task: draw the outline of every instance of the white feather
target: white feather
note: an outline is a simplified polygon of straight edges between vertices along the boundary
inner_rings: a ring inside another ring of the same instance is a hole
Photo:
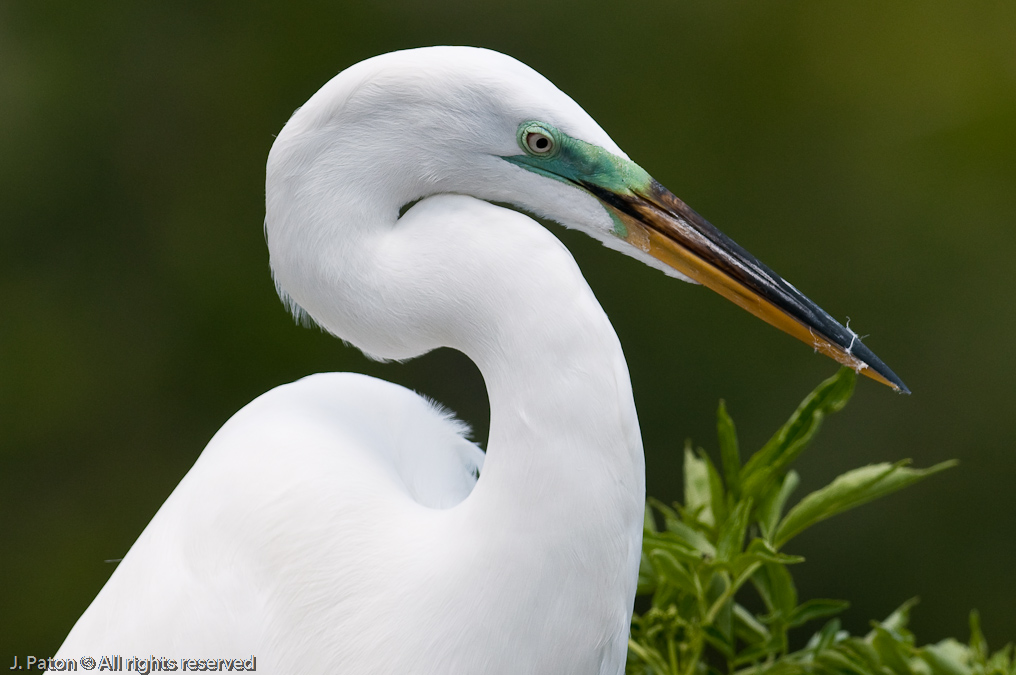
[[[644,482],[643,452],[627,369],[616,335],[566,249],[531,218],[487,202],[508,202],[604,239],[613,225],[601,204],[581,190],[519,168],[499,157],[519,153],[515,133],[522,121],[538,119],[623,157],[623,153],[579,106],[536,72],[502,54],[471,48],[430,48],[384,55],[350,67],[327,84],[294,114],[274,143],[266,171],[266,231],[275,278],[288,307],[374,357],[405,359],[444,345],[461,350],[478,365],[488,388],[492,416],[486,457],[462,435],[463,427],[421,397],[394,385],[354,374],[316,375],[273,390],[251,403],[225,424],[137,541],[60,648],[59,656],[109,653],[182,657],[257,656],[259,669],[271,673],[581,674],[623,672],[640,553]],[[420,199],[399,219],[401,206]]]

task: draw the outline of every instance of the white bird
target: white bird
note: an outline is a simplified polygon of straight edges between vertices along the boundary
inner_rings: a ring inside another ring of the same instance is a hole
[[[436,47],[390,53],[353,65],[326,84],[284,125],[267,160],[265,229],[278,291],[291,310],[378,359],[409,359],[439,347],[457,348],[477,364],[487,386],[491,413],[486,455],[463,436],[463,425],[431,402],[399,386],[353,373],[318,374],[272,390],[243,408],[223,426],[135,543],[59,649],[58,657],[117,655],[182,659],[256,657],[258,670],[269,673],[334,674],[623,673],[639,561],[644,501],[644,457],[627,367],[615,332],[564,246],[531,217],[497,204],[507,204],[586,232],[607,245],[679,278],[704,284],[816,348],[904,392],[904,384],[846,329],[664,189],[626,155],[581,107],[535,71],[508,56],[478,48]]]

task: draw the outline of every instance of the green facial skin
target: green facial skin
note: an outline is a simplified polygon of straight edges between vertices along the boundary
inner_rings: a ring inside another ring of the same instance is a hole
[[[634,162],[614,155],[600,147],[569,136],[549,124],[535,121],[521,123],[517,133],[518,142],[525,154],[501,157],[505,160],[533,172],[582,188],[584,184],[592,184],[622,195],[645,194],[652,182],[652,177]],[[531,150],[526,142],[526,137],[531,133],[544,134],[554,142],[551,149],[544,153],[537,153]],[[610,209],[606,209],[614,224],[614,233],[621,238],[627,237],[628,232],[625,226]]]

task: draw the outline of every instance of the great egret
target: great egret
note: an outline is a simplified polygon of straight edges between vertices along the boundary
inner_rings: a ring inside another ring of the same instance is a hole
[[[675,277],[707,285],[749,311],[877,380],[904,391],[903,383],[849,331],[685,205],[631,161],[583,109],[538,73],[506,55],[477,48],[437,47],[389,53],[354,65],[327,82],[288,122],[271,148],[267,166],[265,228],[277,287],[288,308],[376,358],[404,360],[445,345],[462,351],[478,365],[488,389],[491,413],[487,456],[463,437],[459,423],[428,401],[402,387],[356,374],[318,374],[269,391],[225,423],[131,549],[59,649],[60,657],[108,654],[185,658],[256,656],[259,669],[269,673],[333,674],[622,673],[639,561],[644,497],[644,457],[626,363],[615,333],[567,250],[534,219],[494,203],[506,203],[572,227]]]

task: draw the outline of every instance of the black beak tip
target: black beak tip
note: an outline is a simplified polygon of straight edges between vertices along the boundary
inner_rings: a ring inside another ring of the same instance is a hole
[[[848,353],[855,357],[892,384],[900,394],[911,394],[910,390],[900,378],[866,346],[859,340],[855,340],[852,346],[848,349]]]

